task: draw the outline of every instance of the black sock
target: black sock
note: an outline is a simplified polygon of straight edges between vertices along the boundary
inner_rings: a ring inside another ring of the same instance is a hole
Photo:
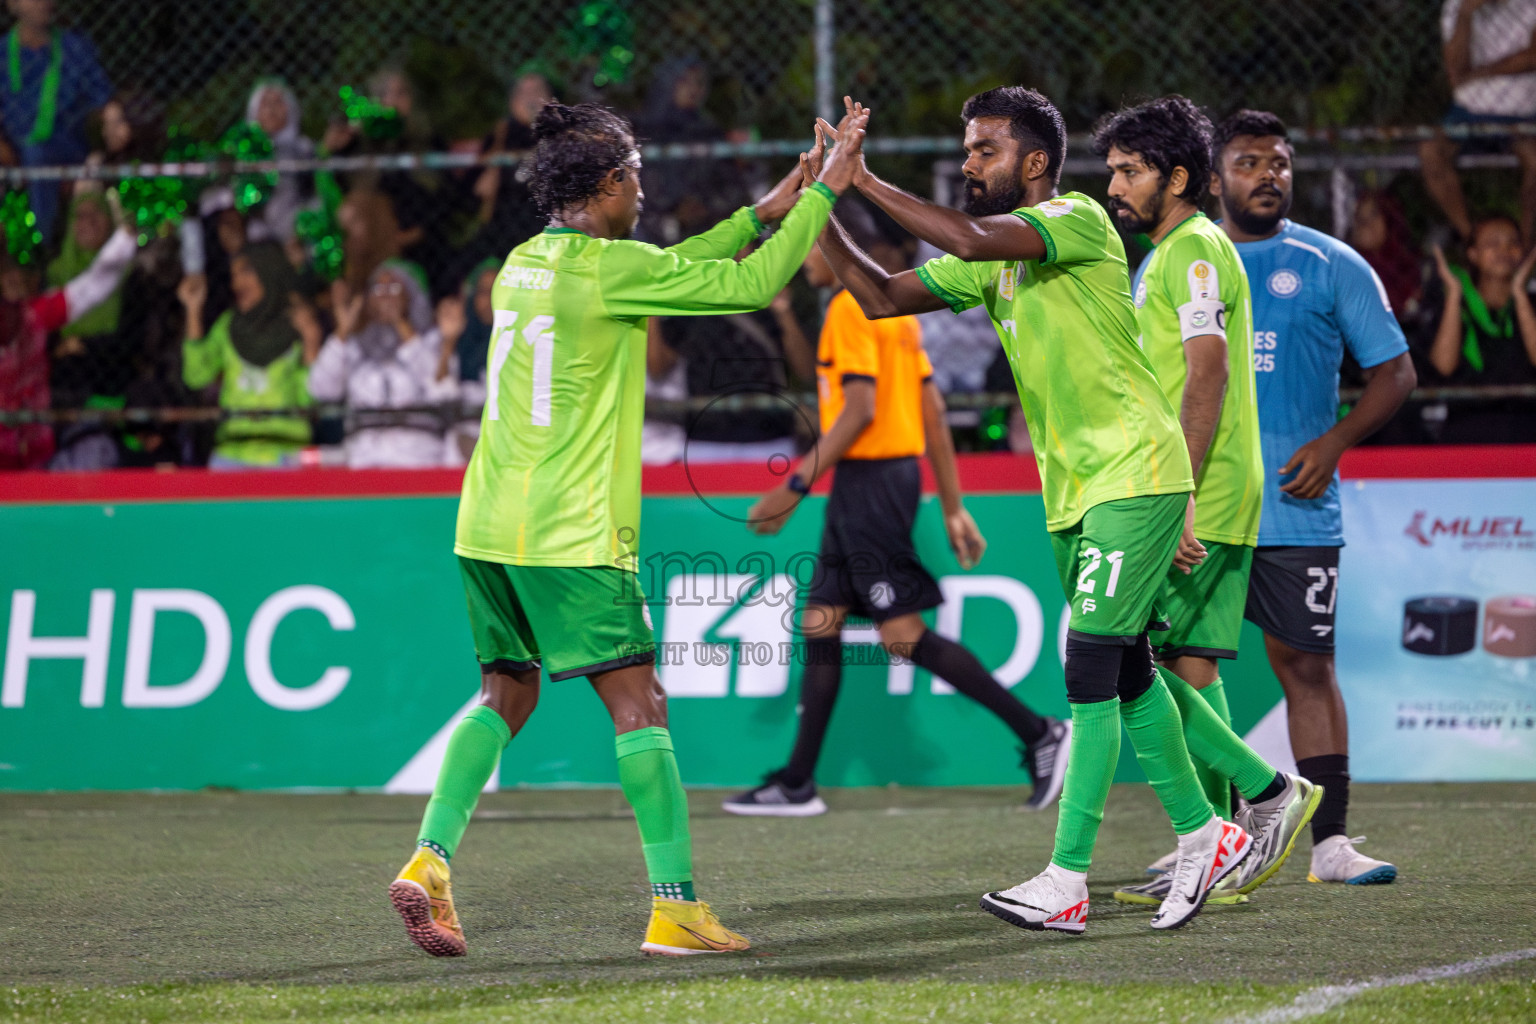
[[[789,762],[779,773],[780,780],[792,788],[797,788],[812,780],[833,710],[840,690],[842,645],[839,636],[806,639],[802,648],[804,663],[796,738]]]
[[[1044,737],[1048,730],[1046,722],[1003,687],[967,648],[928,629],[914,646],[909,657],[915,664],[945,681],[957,691],[984,707],[999,718],[1027,745],[1032,745]]]
[[[1260,803],[1271,800],[1277,797],[1284,791],[1285,783],[1285,778],[1283,774],[1277,771],[1269,785],[1248,802],[1252,804]]]
[[[1344,754],[1328,754],[1297,760],[1298,773],[1313,783],[1324,787],[1324,794],[1311,822],[1313,844],[1336,835],[1347,835],[1346,821],[1349,797],[1349,757]]]

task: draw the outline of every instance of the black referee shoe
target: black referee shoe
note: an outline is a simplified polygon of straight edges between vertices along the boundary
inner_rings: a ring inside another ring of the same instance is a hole
[[[1023,807],[1029,810],[1043,810],[1060,796],[1066,774],[1072,727],[1071,721],[1047,718],[1048,728],[1046,735],[1036,743],[1024,749],[1023,767],[1030,771],[1034,782],[1034,791]]]
[[[766,777],[763,785],[735,796],[723,803],[723,809],[730,813],[751,816],[809,817],[824,814],[828,807],[817,794],[814,781],[809,781],[798,787],[791,788],[780,779],[778,771]]]

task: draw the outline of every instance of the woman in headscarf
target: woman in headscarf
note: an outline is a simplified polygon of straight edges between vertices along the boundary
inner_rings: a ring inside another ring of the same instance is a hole
[[[94,398],[98,404],[114,404],[134,374],[132,339],[123,337],[118,330],[121,308],[121,275],[111,296],[61,328],[62,339],[53,351],[52,388],[56,406],[75,407],[90,404]],[[65,239],[59,256],[49,263],[46,275],[47,287],[58,288],[87,270],[113,233],[112,213],[104,193],[99,191],[79,192],[71,203]]]
[[[261,241],[246,246],[230,261],[234,305],[204,333],[203,314],[208,285],[203,275],[186,275],[177,293],[186,311],[186,340],[183,345],[183,380],[191,389],[206,387],[222,375],[219,399],[222,408],[234,410],[300,409],[312,404],[306,382],[306,363],[320,347],[321,333],[313,312],[296,293],[297,276],[279,244]],[[299,466],[301,450],[311,441],[310,423],[306,415],[227,419],[220,427],[210,469],[286,468]]]
[[[300,108],[294,92],[281,79],[265,79],[258,82],[250,95],[246,109],[246,120],[257,124],[271,140],[275,159],[306,159],[315,156],[315,144],[300,133]],[[305,200],[304,183],[307,176],[289,173],[279,175],[277,184],[257,213],[251,227],[261,226],[256,236],[265,235],[286,243],[293,239],[295,218]]]
[[[445,463],[445,415],[453,410],[427,410],[425,406],[444,406],[458,397],[458,367],[439,379],[437,372],[443,343],[420,268],[403,260],[388,260],[370,275],[366,296],[351,295],[343,284],[335,288],[336,330],[320,350],[309,369],[309,388],[316,399],[346,401],[348,408],[347,462],[353,468],[403,468],[441,466]]]

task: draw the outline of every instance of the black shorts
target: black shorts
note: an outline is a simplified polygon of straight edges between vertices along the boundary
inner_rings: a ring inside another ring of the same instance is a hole
[[[1260,546],[1254,552],[1244,617],[1258,626],[1267,634],[1298,650],[1329,655],[1334,653],[1335,612],[1340,547]]]
[[[807,603],[848,608],[851,613],[878,622],[938,606],[943,599],[939,585],[919,561],[911,538],[921,492],[921,474],[916,457],[876,460],[847,460],[839,462],[827,507],[816,572],[808,594]]]

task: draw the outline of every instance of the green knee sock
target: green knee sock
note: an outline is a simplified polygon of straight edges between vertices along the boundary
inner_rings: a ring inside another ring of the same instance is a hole
[[[655,896],[674,899],[694,900],[691,846],[686,795],[682,787],[669,731],[661,727],[647,727],[619,735],[616,740],[618,771],[621,787],[636,816],[649,878]]]
[[[1121,705],[1121,714],[1143,770],[1169,815],[1177,834],[1182,835],[1195,831],[1209,822],[1214,811],[1198,785],[1182,733],[1178,710],[1166,686],[1160,681],[1155,681],[1150,689],[1135,700]]]
[[[502,716],[488,706],[478,704],[458,725],[451,736],[441,768],[418,835],[418,846],[429,846],[446,859],[453,856],[461,840],[482,790],[490,778],[511,738],[511,731]]]
[[[1229,779],[1221,775],[1203,761],[1194,758],[1193,763],[1196,776],[1202,789],[1218,816],[1230,822],[1232,816],[1231,797],[1232,784]],[[1203,690],[1191,690],[1206,703],[1221,721],[1230,729],[1231,718],[1222,682],[1219,678]],[[1186,746],[1193,746],[1190,735],[1190,727],[1186,721],[1185,728]]]
[[[1237,736],[1207,701],[1187,683],[1172,673],[1158,667],[1157,672],[1172,695],[1182,719],[1189,752],[1195,759],[1208,765],[1220,776],[1231,781],[1245,799],[1253,800],[1276,779],[1276,769],[1270,765]]]
[[[1062,790],[1052,863],[1068,870],[1086,872],[1089,868],[1097,835],[1119,754],[1121,738],[1119,700],[1070,704],[1073,727],[1069,748],[1067,771]]]

